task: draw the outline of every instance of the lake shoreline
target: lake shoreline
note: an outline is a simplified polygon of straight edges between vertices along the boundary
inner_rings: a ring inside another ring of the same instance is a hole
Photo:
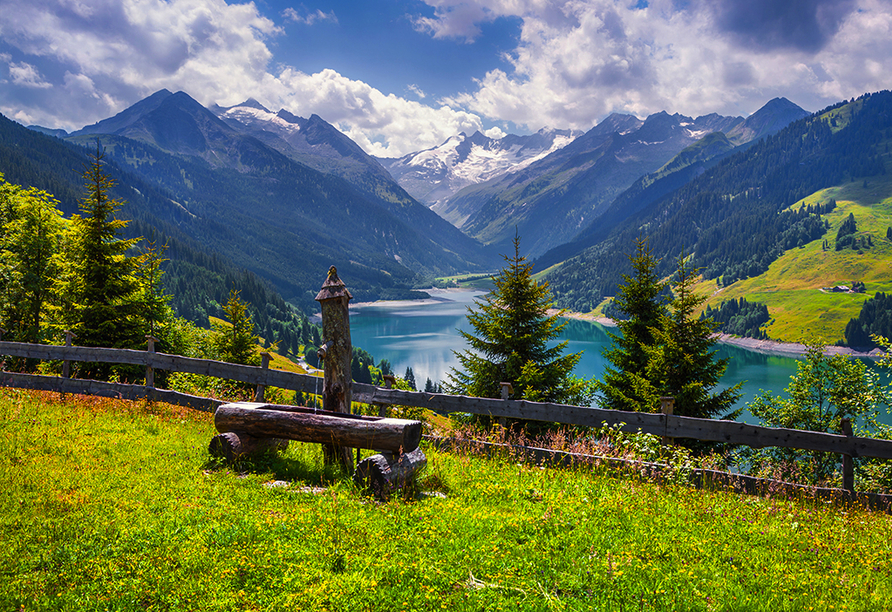
[[[808,347],[801,343],[782,342],[773,340],[761,340],[718,333],[714,337],[720,343],[763,354],[796,358],[805,355]],[[425,291],[433,294],[429,299],[413,300],[362,302],[351,304],[351,308],[359,308],[389,304],[432,304],[452,301],[447,294],[476,291],[459,288],[438,289],[434,288]],[[596,323],[608,328],[617,326],[611,318],[596,315],[552,308],[547,311],[548,316],[558,315],[564,318]],[[829,345],[824,347],[824,355],[842,355],[853,358],[866,358],[876,360],[882,358],[884,354],[880,349],[874,349],[868,352],[860,351],[847,347]]]
[[[718,342],[747,350],[764,354],[797,357],[803,356],[807,350],[807,346],[800,343],[793,343],[770,340],[761,340],[730,335],[721,333],[714,336]],[[880,359],[885,354],[879,349],[874,349],[868,352],[860,351],[847,347],[831,345],[824,347],[824,354],[830,356],[838,354],[854,358]],[[610,318],[591,314],[549,309],[548,314],[553,315],[558,314],[565,318],[598,323],[606,327],[616,327],[616,323]]]

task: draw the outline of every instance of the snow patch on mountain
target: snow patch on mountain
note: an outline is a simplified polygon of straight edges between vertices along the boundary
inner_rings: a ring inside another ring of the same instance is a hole
[[[243,104],[219,110],[217,114],[221,119],[235,121],[246,126],[258,128],[285,136],[301,131],[300,123],[296,121],[292,122],[281,117],[281,112],[277,114],[270,111],[258,103],[252,104],[252,100],[248,100]]]
[[[507,135],[497,139],[486,136],[478,131],[470,136],[461,133],[448,139],[437,147],[410,154],[400,158],[379,160],[404,189],[417,199],[433,206],[468,186],[481,183],[502,175],[519,171],[572,142],[580,133],[569,130],[544,129],[529,136]]]

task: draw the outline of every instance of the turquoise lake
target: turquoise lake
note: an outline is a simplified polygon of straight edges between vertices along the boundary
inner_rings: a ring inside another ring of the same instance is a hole
[[[458,364],[453,351],[468,348],[457,330],[472,331],[466,319],[467,309],[481,292],[428,290],[434,299],[422,301],[384,302],[350,306],[351,337],[353,345],[365,349],[378,361],[385,358],[391,363],[396,374],[402,376],[408,366],[412,368],[420,389],[428,378],[435,382],[443,381],[451,368]],[[763,389],[780,395],[796,371],[796,358],[763,354],[720,343],[717,347],[719,357],[729,359],[728,368],[722,380],[722,387],[743,382],[740,406],[751,400]],[[601,353],[610,343],[606,328],[600,324],[569,319],[560,339],[568,341],[568,352],[584,352],[576,371],[576,376],[600,378],[607,364]]]

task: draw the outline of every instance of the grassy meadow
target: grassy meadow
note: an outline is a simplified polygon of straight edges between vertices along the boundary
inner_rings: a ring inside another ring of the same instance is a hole
[[[892,178],[872,177],[868,182],[858,181],[819,191],[794,206],[823,203],[832,198],[837,200],[837,208],[825,216],[831,226],[823,238],[786,252],[760,276],[739,281],[719,291],[714,280],[701,283],[698,292],[708,297],[707,304],[717,307],[722,301],[741,297],[767,305],[773,321],[764,328],[770,339],[788,342],[801,342],[815,337],[830,345],[843,339],[845,327],[849,320],[858,316],[864,302],[878,292],[892,292],[890,265],[892,258],[892,243],[886,237],[887,228],[892,225]],[[834,250],[835,237],[840,226],[851,212],[855,216],[859,236],[870,234],[875,246],[861,253],[850,249]],[[865,282],[866,294],[824,293],[821,288],[850,283],[857,280]],[[822,251],[823,239],[829,240],[830,250]]]
[[[892,608],[892,516],[880,513],[803,501],[748,497],[729,492],[695,490],[684,485],[655,483],[594,468],[558,469],[521,463],[508,457],[490,459],[428,451],[429,464],[416,492],[380,502],[361,494],[341,472],[323,467],[317,445],[292,444],[284,454],[234,466],[219,464],[205,450],[213,432],[212,415],[167,406],[6,390],[0,392],[0,610],[658,610],[880,610]]]

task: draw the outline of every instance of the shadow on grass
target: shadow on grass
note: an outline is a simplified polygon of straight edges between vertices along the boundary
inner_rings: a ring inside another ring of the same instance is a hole
[[[243,457],[229,461],[212,457],[202,466],[203,470],[212,472],[230,470],[240,474],[254,474],[277,481],[285,481],[295,485],[300,484],[319,487],[327,487],[336,483],[352,483],[352,473],[347,473],[338,465],[324,465],[321,450],[315,451],[292,443],[285,452],[272,451]]]

